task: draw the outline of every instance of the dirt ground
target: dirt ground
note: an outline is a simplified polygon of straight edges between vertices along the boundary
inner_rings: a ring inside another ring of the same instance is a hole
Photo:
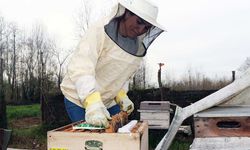
[[[18,119],[9,123],[9,128],[12,129],[13,132],[8,146],[10,148],[31,149],[42,150],[46,150],[47,148],[46,142],[44,140],[40,140],[39,137],[33,136],[24,135],[16,134],[15,131],[28,129],[41,125],[41,119],[38,117],[28,117],[24,118]]]
[[[18,129],[30,128],[30,127],[39,125],[41,122],[40,118],[38,117],[26,117],[28,118],[23,118],[15,120],[15,124],[14,122],[11,122],[10,126],[13,128]]]

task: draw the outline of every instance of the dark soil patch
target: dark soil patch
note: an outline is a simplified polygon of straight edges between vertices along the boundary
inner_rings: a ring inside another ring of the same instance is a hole
[[[41,119],[38,117],[25,117],[27,118],[23,118],[14,120],[11,122],[10,123],[11,128],[18,129],[24,129],[39,125],[41,124]]]

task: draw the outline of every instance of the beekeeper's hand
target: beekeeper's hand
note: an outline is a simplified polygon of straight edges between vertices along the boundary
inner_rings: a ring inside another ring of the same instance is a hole
[[[133,110],[134,110],[134,106],[133,102],[129,99],[125,91],[126,90],[120,90],[118,94],[115,99],[115,100],[118,105],[120,105],[121,110],[124,111],[125,111],[130,115]]]
[[[109,127],[109,122],[107,121],[111,119],[111,118],[109,113],[101,100],[101,97],[99,92],[94,92],[88,96],[84,102],[84,107],[86,111],[85,118],[86,122],[93,125],[100,126]]]

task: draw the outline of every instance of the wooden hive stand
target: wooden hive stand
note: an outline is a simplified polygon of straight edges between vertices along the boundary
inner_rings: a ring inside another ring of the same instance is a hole
[[[169,101],[142,101],[140,105],[140,109],[138,110],[140,113],[140,120],[143,121],[147,121],[149,125],[149,129],[168,129],[169,125],[170,111],[170,105]]]
[[[241,150],[245,150],[250,148],[250,107],[244,106],[226,106],[224,107],[215,107],[198,113],[194,115],[194,122],[195,138],[192,145],[190,150]]]

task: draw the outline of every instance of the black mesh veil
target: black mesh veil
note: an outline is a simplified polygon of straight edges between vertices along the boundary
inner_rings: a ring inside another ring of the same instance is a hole
[[[155,26],[152,26],[147,32],[142,35],[137,37],[137,39],[133,41],[130,39],[124,39],[124,38],[119,36],[118,29],[119,19],[124,15],[126,8],[125,9],[122,5],[118,5],[116,13],[113,17],[105,27],[105,31],[112,40],[125,51],[133,55],[140,57],[142,57],[146,55],[147,50],[155,39],[165,30],[163,30]]]
[[[164,31],[159,28],[154,26],[152,27],[150,27],[152,28],[148,31],[143,39],[143,44],[145,48],[145,49],[149,49],[148,48],[151,44],[151,43]]]

